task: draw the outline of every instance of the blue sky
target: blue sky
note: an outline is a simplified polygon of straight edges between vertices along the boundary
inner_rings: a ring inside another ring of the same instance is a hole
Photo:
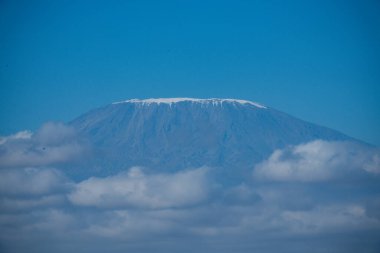
[[[380,3],[376,1],[0,1],[0,134],[4,135],[24,129],[36,129],[47,120],[68,121],[90,109],[116,101],[131,98],[164,97],[231,97],[258,101],[303,119],[339,130],[347,134],[380,146],[380,70],[380,32]]]

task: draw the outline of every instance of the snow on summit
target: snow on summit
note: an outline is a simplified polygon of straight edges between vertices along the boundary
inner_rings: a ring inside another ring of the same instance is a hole
[[[232,103],[247,104],[252,105],[259,108],[266,109],[266,107],[258,103],[246,100],[236,99],[229,99],[211,98],[207,99],[189,98],[151,98],[147,99],[132,99],[113,103],[113,104],[130,103],[152,104],[154,103],[159,104],[163,103],[167,104],[171,104],[181,102],[189,102],[207,104],[205,103],[210,103],[214,105],[220,105],[224,103]]]

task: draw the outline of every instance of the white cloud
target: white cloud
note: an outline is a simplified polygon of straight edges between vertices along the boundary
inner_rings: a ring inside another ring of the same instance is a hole
[[[22,195],[26,196],[41,195],[45,195],[60,191],[70,186],[70,183],[60,171],[53,169],[46,169],[28,168],[23,169],[14,169],[0,170],[0,195]]]
[[[46,246],[46,252],[57,252],[56,245],[83,243],[77,250],[94,242],[99,243],[88,251],[109,251],[113,247],[121,251],[149,251],[158,245],[162,251],[181,251],[181,247],[203,252],[239,251],[240,244],[258,249],[268,241],[281,240],[297,244],[303,238],[318,243],[322,241],[321,236],[339,234],[344,240],[353,238],[352,234],[364,232],[375,236],[380,230],[377,201],[372,201],[370,205],[365,202],[380,197],[373,191],[378,183],[379,161],[379,152],[371,148],[360,148],[350,143],[316,141],[281,150],[275,151],[270,157],[255,168],[254,176],[264,181],[239,182],[235,185],[214,185],[213,177],[218,178],[214,171],[206,168],[179,171],[175,173],[154,173],[154,168],[148,172],[136,167],[124,172],[104,178],[94,177],[75,183],[66,178],[60,170],[44,168],[9,168],[0,170],[0,242],[13,242],[12,247],[17,247],[19,243],[28,241],[35,244],[18,251],[23,252],[30,248],[39,253]],[[76,141],[75,133],[68,129],[50,125],[32,135],[27,132],[7,138],[1,145],[20,147],[30,145],[34,147],[42,144],[49,147],[68,145]],[[369,176],[355,185],[336,184],[327,180],[357,171]],[[320,184],[301,184],[293,181],[323,181],[323,189]],[[162,241],[173,243],[174,248],[163,246]],[[276,252],[279,245],[274,245],[272,250],[261,250],[268,252]],[[202,240],[205,244],[198,247],[193,242]],[[268,182],[264,180],[284,181],[288,183]],[[60,136],[54,136],[55,129],[59,129]],[[214,245],[219,245],[220,249],[212,251]],[[310,246],[306,243],[302,251]]]
[[[206,199],[208,195],[209,187],[206,175],[207,169],[203,168],[178,172],[174,174],[144,174],[140,168],[132,168],[126,173],[121,173],[114,176],[103,178],[93,178],[80,182],[69,196],[70,201],[77,205],[103,207],[124,207],[129,206],[143,208],[159,208],[178,207],[191,205],[199,203]]]
[[[352,231],[356,230],[380,227],[380,221],[376,219],[368,217],[366,214],[366,209],[362,206],[357,204],[345,205],[319,206],[311,210],[305,211],[284,211],[280,216],[290,233],[302,234],[328,232],[333,233],[337,231],[342,231],[347,230]]]
[[[201,241],[209,245],[227,246],[236,251],[240,250],[229,243],[236,242],[260,248],[262,241],[285,240],[297,243],[301,238],[317,242],[324,235],[333,236],[338,233],[345,238],[353,238],[352,234],[365,232],[375,234],[380,230],[380,222],[377,216],[369,216],[367,207],[360,197],[367,198],[367,193],[359,193],[355,199],[343,199],[332,194],[333,188],[319,190],[317,184],[309,184],[245,183],[234,186],[218,186],[220,191],[210,197],[210,184],[208,179],[213,173],[204,168],[179,172],[171,174],[149,174],[136,167],[127,172],[104,178],[91,178],[78,183],[68,194],[71,202],[67,202],[58,194],[52,195],[53,188],[46,187],[36,192],[44,194],[28,199],[18,199],[16,195],[7,195],[0,207],[0,240],[5,241],[12,239],[16,242],[30,240],[41,246],[47,240],[61,243],[90,242],[101,242],[102,250],[97,248],[98,252],[108,250],[112,247],[119,247],[120,252],[133,251],[139,246],[142,250],[149,242],[157,242],[163,251],[177,251],[161,245],[163,241],[171,241],[177,248],[187,241],[187,247],[193,246],[194,241]],[[209,248],[193,247],[198,252],[210,252]],[[49,248],[49,252],[55,252],[54,248]],[[373,209],[377,211],[379,206],[375,205]],[[274,249],[267,252],[277,252],[274,245]],[[325,199],[328,194],[333,199]],[[151,248],[147,247],[146,252],[156,247]],[[45,180],[51,177],[41,177]],[[219,249],[211,252],[221,252]]]
[[[31,138],[33,133],[31,131],[25,130],[23,131],[17,132],[17,133],[12,135],[6,136],[0,136],[0,145],[1,145],[8,141],[15,140],[24,139],[29,139]]]
[[[54,123],[50,122],[45,124],[34,134],[28,131],[23,131],[10,136],[0,138],[0,168],[19,167],[41,166],[68,161],[79,157],[86,150],[75,134],[75,131],[71,128],[61,123]]]
[[[253,173],[255,178],[260,179],[278,181],[302,181],[306,182],[317,181],[323,181],[352,172],[364,171],[377,174],[380,173],[380,154],[378,149],[361,146],[348,142],[332,142],[318,140],[281,150],[275,150],[269,158],[256,166]]]

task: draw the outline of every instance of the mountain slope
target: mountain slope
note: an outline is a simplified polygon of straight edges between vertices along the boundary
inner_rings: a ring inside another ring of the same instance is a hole
[[[118,171],[133,166],[142,166],[170,171],[206,165],[228,171],[239,169],[245,171],[251,169],[254,164],[270,155],[275,149],[306,142],[316,139],[329,140],[349,140],[350,138],[336,131],[300,120],[271,108],[266,107],[250,101],[229,99],[204,99],[174,98],[172,99],[153,99],[139,100],[135,99],[116,103],[93,110],[72,121],[70,125],[77,129],[79,133],[87,137],[96,148],[97,157],[93,162],[102,170]]]

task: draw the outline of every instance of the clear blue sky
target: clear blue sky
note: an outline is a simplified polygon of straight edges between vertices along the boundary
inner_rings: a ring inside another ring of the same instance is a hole
[[[374,1],[219,1],[136,1],[30,1],[2,0],[0,7],[0,136],[24,129],[35,129],[42,123],[49,120],[67,121],[90,109],[116,101],[132,98],[165,97],[230,97],[257,101],[303,119],[339,130],[347,134],[380,146],[380,1]]]

